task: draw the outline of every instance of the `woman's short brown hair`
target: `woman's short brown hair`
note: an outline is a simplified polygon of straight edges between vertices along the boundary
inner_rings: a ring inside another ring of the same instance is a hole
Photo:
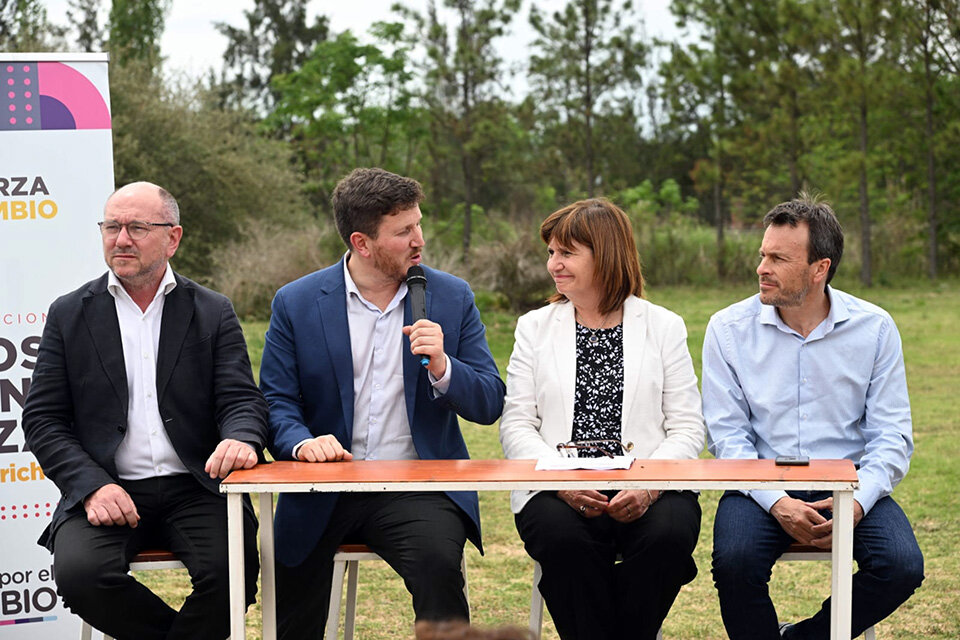
[[[620,307],[629,295],[642,296],[643,281],[638,253],[630,221],[624,212],[610,201],[602,198],[577,201],[549,215],[540,226],[540,236],[547,245],[552,239],[560,247],[570,249],[575,242],[591,249],[595,262],[595,276],[600,288],[599,312],[605,314],[609,313]],[[563,294],[556,293],[547,300],[552,303],[567,299]]]

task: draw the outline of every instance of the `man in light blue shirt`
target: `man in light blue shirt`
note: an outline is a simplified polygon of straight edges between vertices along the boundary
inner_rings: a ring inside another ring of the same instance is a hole
[[[853,579],[852,638],[890,614],[918,588],[923,578],[923,559],[909,522],[890,494],[907,472],[913,448],[911,417],[900,337],[891,316],[878,307],[828,286],[843,254],[843,232],[830,206],[805,197],[775,206],[764,218],[765,232],[760,252],[759,294],[716,313],[708,325],[703,350],[703,406],[708,428],[708,448],[717,458],[768,459],[786,455],[825,459],[850,459],[857,465],[860,487],[854,497],[854,555],[859,568]],[[830,622],[830,600],[812,617],[794,624],[779,623],[768,590],[771,567],[794,540],[829,550],[833,525],[829,492],[727,491],[719,503],[714,526],[713,573],[726,629],[730,639],[828,638]]]

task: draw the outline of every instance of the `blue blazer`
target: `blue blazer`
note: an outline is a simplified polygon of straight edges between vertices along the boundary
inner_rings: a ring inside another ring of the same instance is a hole
[[[352,445],[354,390],[351,339],[348,326],[343,261],[285,285],[276,294],[262,359],[259,382],[270,407],[268,447],[276,460],[293,460],[292,447],[305,439],[332,433],[348,451]],[[407,414],[415,447],[421,459],[465,459],[469,456],[459,428],[457,416],[476,423],[493,424],[502,412],[505,388],[485,339],[485,330],[474,302],[474,296],[466,281],[424,266],[428,284],[426,291],[426,316],[443,327],[445,352],[450,359],[451,377],[447,393],[434,399],[427,372],[409,350],[409,338],[403,336],[403,373]],[[299,565],[315,547],[325,529],[339,494],[281,494],[276,511],[276,559],[288,566]],[[468,537],[481,549],[478,498],[476,492],[447,492],[476,526]],[[412,324],[409,296],[404,303],[404,325]]]

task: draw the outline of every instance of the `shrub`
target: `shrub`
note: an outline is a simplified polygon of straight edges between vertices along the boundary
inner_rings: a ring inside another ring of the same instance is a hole
[[[267,222],[254,220],[250,223],[241,239],[229,243],[214,259],[214,279],[219,290],[231,298],[239,316],[245,319],[268,319],[270,315],[270,304],[277,289],[289,282],[337,261],[344,251],[342,242],[332,225],[326,226],[314,221],[296,229],[271,227]]]

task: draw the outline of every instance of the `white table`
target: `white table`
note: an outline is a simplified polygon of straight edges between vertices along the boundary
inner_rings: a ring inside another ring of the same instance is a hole
[[[221,492],[227,493],[231,618],[231,639],[245,639],[245,623],[242,494],[258,494],[260,511],[262,615],[263,640],[276,640],[276,603],[274,559],[273,494],[287,492],[341,492],[594,489],[601,490],[646,489],[685,490],[772,489],[833,491],[834,502],[833,517],[831,639],[848,640],[851,625],[853,525],[853,491],[859,487],[855,467],[849,460],[814,460],[807,466],[776,466],[772,460],[636,460],[629,470],[605,471],[536,471],[534,460],[456,460],[362,461],[327,463],[275,462],[233,472],[221,483]]]

